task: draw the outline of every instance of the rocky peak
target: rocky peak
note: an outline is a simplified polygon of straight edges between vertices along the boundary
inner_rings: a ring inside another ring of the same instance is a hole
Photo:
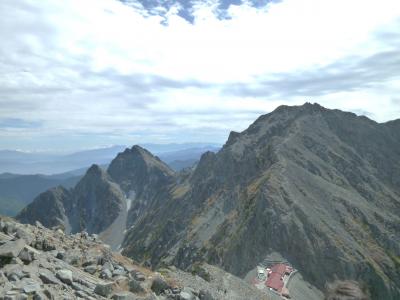
[[[93,164],[87,171],[86,174],[92,176],[100,176],[100,177],[105,175],[105,171],[98,165],[97,164]]]
[[[226,144],[227,145],[233,144],[240,135],[240,133],[235,131],[231,131],[230,133],[227,141]]]
[[[125,196],[117,184],[113,182],[107,172],[96,165],[92,165],[88,170],[83,178],[77,184],[73,191],[73,198],[72,205],[69,209],[70,213],[69,217],[72,228],[72,232],[78,232],[82,230],[86,230],[90,233],[99,233],[108,228],[119,215],[121,211],[125,209]]]
[[[156,188],[160,185],[164,185],[172,182],[174,175],[174,171],[157,157],[153,155],[145,149],[137,145],[136,145],[131,148],[127,148],[124,152],[118,154],[116,158],[111,163],[108,169],[108,172],[113,180],[118,183],[125,192],[135,191],[136,194],[140,193],[148,186]]]
[[[84,189],[89,185],[100,185],[106,183],[110,183],[111,179],[105,170],[104,170],[99,166],[95,164],[93,164],[87,171],[80,181],[76,184],[75,191],[80,191],[78,190]]]
[[[26,207],[18,214],[17,219],[24,223],[34,224],[38,220],[47,227],[52,227],[60,224],[67,232],[76,233],[85,230],[91,233],[100,233],[111,225],[114,221],[126,208],[125,197],[118,185],[114,183],[106,172],[97,165],[92,165],[88,170],[85,175],[78,183],[75,188],[69,191],[61,187],[49,190],[41,194],[33,200],[33,202]]]
[[[66,213],[64,205],[67,205],[71,200],[71,192],[61,186],[53,188],[40,194],[27,206],[16,216],[18,220],[24,223],[29,223],[34,224],[34,221],[41,220],[43,224],[47,227],[51,227],[60,225],[65,227],[67,222],[66,221]]]
[[[178,202],[175,198],[159,203],[160,207],[143,217],[142,221],[130,230],[130,239],[124,252],[140,259],[144,253],[149,254],[153,264],[172,261],[183,268],[198,260],[203,260],[220,265],[237,275],[243,276],[264,257],[274,251],[279,253],[305,275],[308,280],[321,288],[335,277],[361,279],[370,284],[373,299],[399,299],[400,274],[398,270],[400,209],[400,142],[396,122],[381,125],[352,113],[326,109],[316,104],[307,103],[302,106],[291,107],[283,106],[268,114],[260,117],[247,129],[240,133],[232,133],[228,141],[217,154],[205,153],[190,178],[188,186],[178,187],[185,191],[177,194],[184,199]]]

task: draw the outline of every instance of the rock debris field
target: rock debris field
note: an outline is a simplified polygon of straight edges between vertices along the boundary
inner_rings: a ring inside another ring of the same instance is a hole
[[[187,300],[242,299],[269,299],[238,278],[228,274],[220,269],[206,265],[201,266],[204,279],[195,274],[184,272],[173,267],[166,268],[155,272],[141,266],[130,259],[110,250],[109,246],[102,243],[96,235],[90,235],[85,232],[67,236],[61,229],[47,229],[37,222],[35,226],[20,224],[10,218],[0,217],[0,299],[13,300],[32,299],[36,300],[47,299],[116,299],[121,300],[136,299],[151,300],[166,299]]]

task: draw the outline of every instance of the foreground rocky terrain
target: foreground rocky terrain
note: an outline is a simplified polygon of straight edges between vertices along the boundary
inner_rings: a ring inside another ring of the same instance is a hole
[[[197,266],[197,270],[201,270],[200,274],[204,279],[196,275],[182,271],[172,267],[154,272],[135,263],[130,259],[111,251],[109,247],[101,242],[97,235],[90,235],[85,232],[69,235],[65,234],[60,228],[47,229],[37,221],[36,226],[20,224],[9,218],[0,217],[0,299],[110,299],[127,300],[146,299],[150,300],[165,299],[190,300],[203,299],[207,300],[218,299],[253,299],[268,300],[269,298],[241,280],[217,268],[205,264]]]
[[[74,234],[83,230],[98,234],[115,249],[119,249],[125,255],[154,268],[173,265],[188,271],[197,263],[208,262],[242,278],[268,255],[278,253],[301,273],[308,282],[323,290],[326,283],[336,279],[353,279],[366,282],[374,299],[398,300],[400,295],[400,122],[396,121],[379,124],[365,117],[337,110],[330,110],[308,102],[302,106],[281,106],[271,113],[261,116],[242,133],[232,132],[222,149],[216,153],[206,152],[195,167],[176,173],[158,158],[139,146],[134,146],[118,154],[106,171],[94,165],[73,190],[52,189],[38,197],[16,217],[22,222],[33,224],[37,219],[47,226],[61,225]]]

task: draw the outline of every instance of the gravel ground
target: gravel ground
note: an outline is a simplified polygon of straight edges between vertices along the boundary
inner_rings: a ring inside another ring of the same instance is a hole
[[[275,300],[259,290],[247,283],[243,280],[222,270],[210,265],[204,264],[202,266],[210,276],[211,282],[205,280],[196,275],[189,275],[186,273],[173,268],[171,273],[168,269],[162,270],[167,273],[166,276],[180,285],[200,290],[208,290],[215,299],[222,300]]]

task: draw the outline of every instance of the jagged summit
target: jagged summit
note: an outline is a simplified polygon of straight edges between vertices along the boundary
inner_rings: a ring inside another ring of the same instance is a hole
[[[138,193],[142,192],[145,187],[149,185],[155,188],[159,185],[163,185],[173,180],[174,172],[169,166],[145,149],[137,145],[136,145],[131,148],[127,148],[123,152],[118,154],[116,158],[112,161],[108,169],[108,172],[113,180],[119,184],[123,190],[127,193],[134,191]]]
[[[95,164],[93,164],[86,172],[85,174],[77,184],[73,190],[78,191],[82,189],[86,189],[88,185],[101,185],[106,183],[107,184],[113,184],[111,178],[107,172],[107,171],[103,169],[99,166]]]
[[[95,233],[99,234],[110,226],[123,210],[126,210],[125,197],[118,185],[114,183],[106,172],[97,165],[92,165],[88,170],[85,175],[72,190],[67,190],[61,187],[47,191],[41,194],[30,204],[19,213],[16,218],[21,222],[33,224],[37,220],[46,226],[50,227],[60,225],[69,233],[75,233],[84,230],[90,233]]]
[[[71,192],[61,186],[58,187],[53,188],[46,191],[37,196],[32,202],[21,211],[16,217],[19,220],[23,223],[27,223],[34,224],[36,220],[41,220],[43,225],[49,228],[54,226],[61,225],[64,227],[68,227],[66,213],[64,206],[66,204],[70,201],[71,197]]]
[[[127,148],[122,152],[117,155],[116,158],[112,161],[108,170],[109,173],[113,173],[113,168],[129,168],[133,164],[145,164],[149,168],[157,168],[163,172],[167,174],[173,176],[174,172],[169,166],[147,150],[138,145],[135,145],[131,148]]]
[[[98,165],[96,164],[92,164],[94,165],[90,165],[92,166],[87,170],[86,175],[101,175],[105,174],[104,170]]]

